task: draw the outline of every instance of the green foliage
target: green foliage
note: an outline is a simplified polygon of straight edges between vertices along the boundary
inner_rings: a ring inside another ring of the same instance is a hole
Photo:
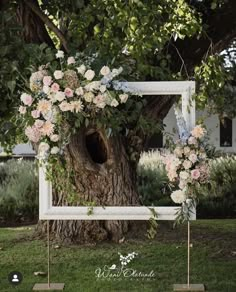
[[[19,92],[24,88],[28,86],[28,79],[32,71],[34,71],[40,64],[44,64],[48,62],[53,58],[52,49],[45,44],[38,45],[34,44],[26,44],[21,37],[22,29],[17,25],[14,14],[14,10],[11,6],[7,11],[0,11],[0,91],[1,98],[0,117],[1,115],[0,124],[0,137],[1,145],[4,146],[16,144],[17,135],[19,135],[22,129],[20,124],[15,124],[14,115],[17,110],[19,103],[20,105]]]
[[[7,221],[11,221],[26,219],[31,220],[37,218],[38,210],[38,176],[37,169],[34,162],[30,161],[18,160],[9,160],[6,162],[0,164],[0,212],[1,220]]]
[[[225,55],[216,55],[212,56],[209,56],[207,60],[202,62],[200,66],[195,67],[195,76],[199,86],[197,95],[196,97],[197,105],[200,109],[204,109],[207,105],[208,111],[224,116],[225,114],[230,117],[236,116],[236,94],[234,89],[232,86],[232,81],[234,77],[233,69],[231,67],[230,69],[225,67]]]
[[[158,151],[143,153],[140,160],[138,167],[138,191],[140,198],[142,204],[146,206],[156,206],[173,205],[172,201],[170,198],[171,191],[169,186],[169,182],[164,165],[161,161],[161,157]]]

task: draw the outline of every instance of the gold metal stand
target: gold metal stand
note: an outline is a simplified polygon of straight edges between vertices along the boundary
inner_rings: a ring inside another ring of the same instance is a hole
[[[176,291],[205,291],[205,288],[203,284],[190,284],[190,221],[188,221],[188,248],[187,265],[187,284],[174,284],[173,286],[173,290]]]
[[[41,291],[58,290],[63,290],[65,285],[64,283],[50,283],[50,242],[49,225],[49,219],[47,222],[47,241],[48,259],[48,282],[46,283],[36,283],[33,288],[34,291]]]

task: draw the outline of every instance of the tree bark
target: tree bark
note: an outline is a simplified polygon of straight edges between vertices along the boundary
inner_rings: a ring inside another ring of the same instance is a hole
[[[97,206],[126,206],[130,205],[134,206],[139,204],[138,194],[136,188],[136,171],[135,163],[131,163],[127,150],[127,140],[120,135],[117,135],[107,138],[104,131],[93,128],[83,128],[77,134],[73,136],[65,152],[66,161],[68,166],[72,168],[74,172],[74,179],[76,191],[78,194],[78,201],[93,202]],[[118,242],[128,230],[128,221],[87,221],[54,221],[51,227],[51,231],[59,239],[65,241],[76,241],[80,242],[101,241],[107,239]],[[54,205],[68,205],[66,194],[63,194],[59,197],[54,195]]]

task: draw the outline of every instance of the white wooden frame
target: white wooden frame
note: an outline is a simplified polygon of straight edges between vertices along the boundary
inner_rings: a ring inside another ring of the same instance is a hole
[[[46,180],[45,171],[44,167],[39,167],[39,219],[42,220],[149,220],[153,214],[150,208],[154,209],[157,214],[157,220],[175,220],[176,214],[180,207],[158,207],[136,206],[101,206],[93,207],[92,215],[88,215],[88,210],[89,206],[78,207],[76,206],[52,206],[52,187],[51,182]],[[144,95],[181,95],[182,99],[182,111],[188,130],[192,129],[195,125],[195,101],[191,98],[195,91],[195,81],[165,81],[163,82],[127,82],[129,89],[134,89]],[[191,220],[196,220],[196,209],[191,214]]]

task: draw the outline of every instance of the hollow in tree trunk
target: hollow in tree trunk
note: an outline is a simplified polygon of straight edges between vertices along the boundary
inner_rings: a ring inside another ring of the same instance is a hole
[[[122,136],[117,135],[107,138],[103,131],[91,128],[83,128],[75,135],[71,139],[70,143],[65,151],[65,155],[67,163],[74,173],[74,180],[78,201],[90,202],[94,202],[96,206],[113,206],[138,205],[139,203],[136,187],[136,163],[131,162],[127,149],[127,140]],[[128,221],[88,221],[54,221],[51,227],[51,232],[55,234],[60,240],[85,242],[92,241],[100,241],[108,239],[118,242],[128,230]],[[54,205],[68,205],[66,194],[54,196]]]

